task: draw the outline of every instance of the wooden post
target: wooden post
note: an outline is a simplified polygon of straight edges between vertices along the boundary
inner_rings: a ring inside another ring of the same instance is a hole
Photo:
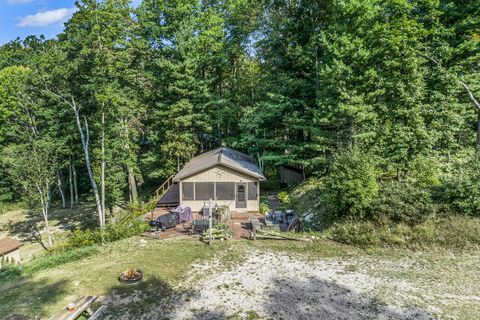
[[[212,234],[212,217],[212,200],[210,197],[209,202],[209,245],[212,245],[213,241]]]

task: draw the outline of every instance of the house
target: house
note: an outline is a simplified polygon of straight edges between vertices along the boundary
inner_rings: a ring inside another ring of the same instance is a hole
[[[200,212],[211,198],[217,205],[228,205],[231,212],[259,212],[260,181],[266,180],[260,169],[252,160],[250,156],[226,147],[221,147],[197,156],[192,159],[172,178],[173,182],[171,186],[157,203],[157,207],[173,207],[177,205],[187,206],[191,208],[193,212]]]
[[[1,266],[1,262],[7,260],[7,261],[18,262],[20,261],[20,251],[19,249],[22,244],[21,242],[17,240],[10,237],[6,237],[1,239],[0,240],[0,264]]]

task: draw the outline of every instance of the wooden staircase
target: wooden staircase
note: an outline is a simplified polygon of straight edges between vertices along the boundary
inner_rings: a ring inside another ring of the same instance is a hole
[[[174,175],[171,175],[156,191],[156,207],[175,207],[180,204],[179,185],[173,181]]]
[[[173,173],[171,176],[167,178],[167,179],[160,187],[156,189],[156,200],[158,201],[173,184],[173,180],[174,176]]]

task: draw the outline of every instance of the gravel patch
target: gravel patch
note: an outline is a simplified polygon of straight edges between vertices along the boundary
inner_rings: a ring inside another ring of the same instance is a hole
[[[324,259],[311,261],[277,252],[267,252],[252,250],[242,260],[226,269],[216,260],[196,266],[195,270],[183,284],[182,293],[172,298],[169,314],[165,315],[166,305],[152,313],[152,319],[163,313],[165,318],[178,320],[189,319],[435,319],[436,308],[425,310],[415,307],[415,294],[409,299],[398,299],[398,303],[387,304],[379,299],[376,293],[386,286],[393,292],[399,292],[403,294],[418,291],[409,281],[388,279],[371,275],[370,269],[376,267],[367,259],[363,261],[344,259]]]

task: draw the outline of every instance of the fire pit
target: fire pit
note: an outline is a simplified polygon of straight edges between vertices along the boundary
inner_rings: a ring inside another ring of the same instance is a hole
[[[129,269],[121,273],[119,277],[119,281],[126,284],[135,284],[140,283],[143,277],[143,273],[140,269],[129,268]]]

